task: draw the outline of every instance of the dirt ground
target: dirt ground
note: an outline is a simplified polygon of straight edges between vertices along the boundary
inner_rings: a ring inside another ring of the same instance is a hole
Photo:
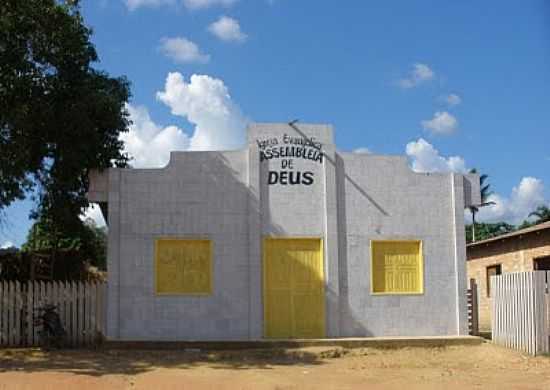
[[[310,348],[288,350],[213,352],[191,351],[154,351],[72,350],[45,352],[36,349],[0,350],[0,389],[147,389],[277,389],[408,389],[550,389],[550,357],[531,357],[486,343],[478,346],[461,346],[441,348],[410,348],[391,350],[372,349]]]

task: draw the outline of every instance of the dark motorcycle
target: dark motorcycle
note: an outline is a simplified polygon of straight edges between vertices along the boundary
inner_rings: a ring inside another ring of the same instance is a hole
[[[63,326],[55,305],[47,304],[42,307],[34,309],[38,311],[38,315],[35,314],[34,321],[34,326],[40,326],[41,330],[38,332],[40,339],[40,343],[43,348],[48,349],[52,347],[56,348],[60,348],[64,346],[65,341],[67,334]]]

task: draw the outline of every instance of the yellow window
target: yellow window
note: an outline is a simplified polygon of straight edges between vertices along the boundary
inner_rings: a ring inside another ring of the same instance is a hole
[[[375,294],[418,294],[423,293],[423,268],[422,245],[421,241],[371,241],[371,291]]]
[[[210,240],[184,239],[157,239],[155,245],[156,294],[210,294],[212,290],[212,245]]]

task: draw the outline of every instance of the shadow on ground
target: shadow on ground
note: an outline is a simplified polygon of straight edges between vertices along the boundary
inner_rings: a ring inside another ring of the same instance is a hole
[[[67,350],[45,351],[37,349],[14,349],[0,351],[0,373],[17,371],[26,372],[54,371],[93,376],[114,375],[118,374],[131,375],[143,373],[160,368],[170,368],[185,369],[200,366],[217,369],[272,369],[279,366],[300,365],[319,365],[323,363],[323,359],[339,356],[342,352],[337,349],[313,351],[279,349],[244,351],[218,351],[214,352],[170,350],[109,350],[105,349],[93,350]]]

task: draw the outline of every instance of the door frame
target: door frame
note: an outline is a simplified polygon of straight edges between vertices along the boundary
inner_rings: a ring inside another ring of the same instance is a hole
[[[327,303],[326,290],[326,272],[325,249],[324,247],[325,241],[323,236],[274,236],[264,235],[261,240],[262,264],[262,304],[263,308],[262,313],[263,313],[262,324],[263,322],[262,331],[262,339],[271,339],[266,336],[267,324],[266,318],[267,316],[267,296],[266,298],[267,290],[267,275],[265,242],[269,240],[319,240],[319,251],[321,260],[322,282],[322,295],[323,299],[322,312],[322,338],[326,338],[326,307]]]

